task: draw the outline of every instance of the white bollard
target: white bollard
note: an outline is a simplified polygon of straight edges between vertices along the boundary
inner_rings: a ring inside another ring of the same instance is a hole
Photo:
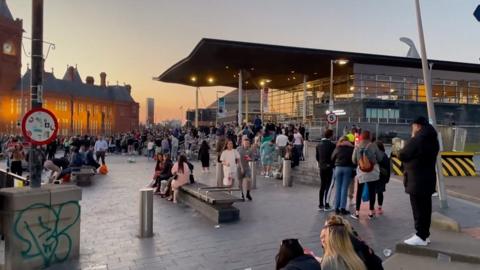
[[[292,186],[291,169],[291,160],[289,160],[283,159],[283,186],[286,187],[290,187]]]
[[[252,189],[256,189],[256,183],[257,165],[255,161],[249,161],[249,165],[251,173],[251,182],[252,180],[251,187]]]
[[[223,166],[221,162],[216,161],[216,173],[217,187],[223,187]]]
[[[139,237],[142,238],[153,237],[153,188],[145,188],[140,190],[140,207],[139,216],[140,220],[139,225],[140,225],[139,232]]]

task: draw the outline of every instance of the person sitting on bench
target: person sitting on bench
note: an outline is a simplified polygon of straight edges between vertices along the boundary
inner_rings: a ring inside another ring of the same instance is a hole
[[[48,179],[51,184],[62,171],[63,169],[68,168],[69,164],[69,162],[67,158],[63,157],[61,158],[54,158],[51,160],[46,160],[44,164],[44,168],[48,170],[51,170],[51,173]]]
[[[61,173],[57,176],[56,180],[62,179],[65,175],[70,174],[74,170],[71,168],[81,168],[85,163],[82,153],[80,153],[79,148],[75,147],[72,148],[73,152],[71,160],[69,165],[68,166],[68,167],[62,169]]]
[[[85,165],[94,167],[95,173],[100,166],[100,165],[96,160],[94,156],[94,146],[92,145],[91,144],[86,154],[86,156]]]
[[[160,173],[160,174],[156,179],[155,185],[156,187],[155,194],[160,195],[162,195],[160,191],[161,183],[161,181],[166,181],[170,179],[173,175],[171,171],[173,166],[173,164],[170,158],[170,155],[168,154],[164,154],[164,160],[163,169]]]

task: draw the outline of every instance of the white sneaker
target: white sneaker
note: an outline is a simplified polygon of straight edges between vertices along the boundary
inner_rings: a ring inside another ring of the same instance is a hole
[[[428,241],[425,241],[423,240],[415,234],[415,235],[408,239],[404,241],[405,244],[413,246],[426,246],[428,245]]]
[[[430,238],[428,237],[426,240],[426,241],[429,245],[431,242]]]

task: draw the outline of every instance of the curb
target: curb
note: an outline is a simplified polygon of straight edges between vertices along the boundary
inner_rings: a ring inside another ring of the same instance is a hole
[[[473,196],[457,192],[450,189],[449,189],[446,190],[448,196],[449,195],[453,197],[461,199],[475,203],[480,204],[480,198],[478,197]],[[399,183],[402,183],[403,185],[403,181],[394,177],[391,177],[390,179]]]

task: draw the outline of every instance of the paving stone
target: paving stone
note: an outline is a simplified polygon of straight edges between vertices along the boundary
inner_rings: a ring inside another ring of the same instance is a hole
[[[49,269],[76,269],[105,264],[110,269],[116,268],[133,270],[156,269],[189,269],[226,270],[251,268],[255,270],[274,269],[274,259],[282,239],[296,237],[317,255],[322,255],[322,250],[319,243],[319,233],[328,214],[317,211],[318,197],[318,187],[301,185],[295,182],[292,188],[283,188],[280,181],[257,177],[257,189],[252,191],[253,201],[235,204],[240,210],[240,221],[229,224],[222,224],[219,229],[215,229],[213,224],[190,208],[180,205],[175,205],[154,195],[154,237],[150,239],[137,239],[139,210],[139,190],[149,183],[153,174],[154,162],[138,156],[136,163],[127,163],[127,156],[106,156],[110,171],[106,176],[95,176],[91,186],[83,188],[82,200],[80,257],[78,261],[55,266]],[[384,206],[385,214],[373,220],[367,220],[367,211],[362,208],[360,221],[349,220],[364,240],[372,246],[377,254],[381,254],[384,248],[394,249],[394,244],[413,231],[413,220],[408,198],[400,182],[392,181],[387,185]],[[480,206],[455,199],[449,199],[450,209],[439,211],[437,198],[434,198],[434,210],[458,221],[463,228],[470,228],[480,227]],[[214,167],[210,173],[195,172],[197,181],[212,185],[216,183]],[[307,177],[317,177],[316,167],[306,166],[310,171]],[[194,163],[195,168],[200,168],[200,164]]]

